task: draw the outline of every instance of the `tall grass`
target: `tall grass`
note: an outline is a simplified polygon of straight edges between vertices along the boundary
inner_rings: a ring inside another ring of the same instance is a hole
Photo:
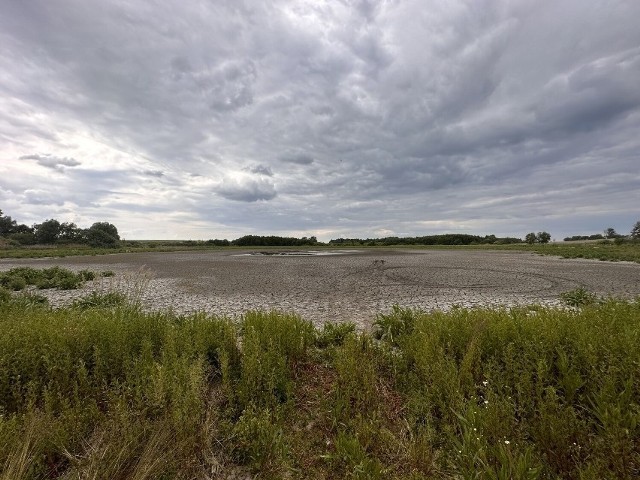
[[[258,478],[390,478],[407,479],[448,478],[520,478],[631,479],[640,476],[640,303],[609,300],[575,308],[455,309],[447,313],[426,313],[398,308],[376,319],[372,333],[356,332],[352,325],[317,328],[295,315],[272,312],[249,312],[237,320],[202,314],[180,316],[170,313],[148,313],[124,301],[111,302],[94,297],[70,307],[56,310],[12,295],[0,298],[0,479],[112,479],[235,478],[249,475]]]

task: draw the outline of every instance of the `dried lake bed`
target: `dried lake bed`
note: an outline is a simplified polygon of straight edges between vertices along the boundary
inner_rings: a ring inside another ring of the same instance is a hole
[[[112,270],[116,276],[88,283],[79,291],[42,291],[54,306],[61,305],[94,289],[120,288],[139,292],[143,305],[152,310],[171,308],[180,314],[200,311],[235,316],[252,309],[275,309],[295,312],[316,323],[352,320],[366,327],[381,312],[387,312],[394,304],[427,310],[450,308],[454,306],[509,306],[527,304],[558,305],[560,293],[580,287],[600,295],[632,298],[640,295],[640,264],[569,259],[537,255],[532,253],[479,250],[454,250],[373,249],[309,252],[280,251],[271,249],[266,252],[228,250],[160,253],[139,253],[40,259],[0,260],[0,271],[17,266],[44,268],[57,265],[74,270],[87,269],[97,271]]]

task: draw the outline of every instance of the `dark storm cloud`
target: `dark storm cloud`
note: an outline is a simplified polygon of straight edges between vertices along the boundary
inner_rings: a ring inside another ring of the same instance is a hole
[[[637,215],[640,107],[640,32],[636,25],[640,10],[638,2],[526,1],[429,2],[417,1],[132,2],[34,1],[5,3],[0,16],[0,176],[1,200],[16,210],[10,214],[19,219],[21,205],[49,205],[85,212],[85,205],[100,205],[138,234],[150,238],[139,223],[155,230],[157,222],[141,212],[174,212],[181,221],[179,230],[207,237],[206,224],[238,235],[246,231],[321,233],[321,237],[389,232],[417,234],[448,230],[520,235],[541,228],[553,215],[556,227],[600,229],[607,214],[631,225]],[[58,177],[54,186],[36,163]]]

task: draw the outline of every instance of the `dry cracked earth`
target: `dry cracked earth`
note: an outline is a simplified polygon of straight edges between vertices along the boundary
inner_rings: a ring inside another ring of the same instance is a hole
[[[509,306],[525,304],[557,305],[560,293],[580,287],[602,296],[635,297],[640,295],[640,264],[562,259],[523,252],[389,249],[341,250],[330,255],[251,255],[247,252],[223,251],[118,254],[114,255],[40,259],[0,260],[0,271],[21,265],[42,268],[57,265],[72,269],[113,270],[117,276],[87,283],[80,291],[43,291],[53,305],[61,305],[94,289],[117,288],[137,292],[146,307],[153,310],[170,308],[179,313],[199,311],[235,316],[252,309],[273,309],[295,312],[316,323],[331,321],[355,321],[366,328],[378,313],[388,311],[394,304],[427,310],[450,308],[454,306]]]

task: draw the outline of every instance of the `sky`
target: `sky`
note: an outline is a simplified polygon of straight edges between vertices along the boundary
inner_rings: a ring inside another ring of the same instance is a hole
[[[607,226],[627,234],[640,215],[640,2],[634,0],[431,1],[427,0],[233,1],[0,0],[0,209],[20,223],[33,224],[52,218],[86,227],[97,221],[111,221],[125,239],[230,239],[249,234],[315,236],[322,240],[343,237],[409,236],[454,233],[524,237],[527,232],[549,231],[553,238],[602,232]]]

